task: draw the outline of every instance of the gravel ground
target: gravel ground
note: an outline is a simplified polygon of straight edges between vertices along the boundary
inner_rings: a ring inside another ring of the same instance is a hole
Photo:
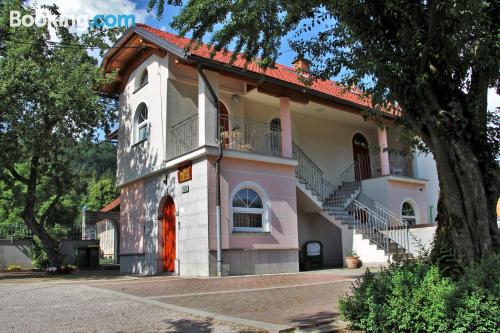
[[[0,285],[0,332],[7,332],[201,332],[256,332],[255,330],[216,321],[209,318],[199,318],[119,297],[110,295],[102,291],[82,285],[59,285]]]

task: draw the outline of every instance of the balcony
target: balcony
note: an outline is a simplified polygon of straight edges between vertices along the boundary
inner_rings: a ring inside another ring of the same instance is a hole
[[[353,166],[355,179],[360,180],[382,176],[382,169],[379,155],[372,154],[368,155],[359,155]],[[408,177],[414,177],[413,166],[413,156],[400,151],[389,151],[389,175]]]
[[[188,152],[193,150],[198,147],[199,142],[198,137],[198,114],[195,114],[171,126],[168,134],[167,143],[168,141],[167,150],[167,159],[172,159],[180,156]]]
[[[224,149],[244,152],[248,152],[273,156],[281,156],[281,131],[277,128],[273,128],[270,123],[262,122],[244,118],[221,116],[221,122],[219,139],[223,144]]]
[[[261,154],[273,156],[281,156],[281,131],[277,128],[273,128],[270,123],[262,122],[244,118],[222,116],[220,120],[220,128],[219,139],[222,143],[224,149],[245,152]],[[189,152],[195,149],[199,146],[198,133],[198,113],[171,126],[168,135],[167,159],[173,159]]]

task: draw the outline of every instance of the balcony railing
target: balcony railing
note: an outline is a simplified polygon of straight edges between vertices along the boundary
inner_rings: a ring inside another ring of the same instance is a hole
[[[244,118],[222,116],[219,140],[223,143],[224,149],[256,153],[274,156],[281,156],[281,131],[273,128],[270,123],[262,122]]]
[[[198,114],[195,114],[171,126],[168,135],[167,159],[175,158],[184,154],[196,148],[199,144],[198,137]]]
[[[353,166],[356,180],[360,180],[365,179],[382,176],[382,169],[379,155],[375,154],[369,155],[359,155]],[[413,156],[399,151],[389,151],[389,174],[399,176],[414,177],[413,166]]]

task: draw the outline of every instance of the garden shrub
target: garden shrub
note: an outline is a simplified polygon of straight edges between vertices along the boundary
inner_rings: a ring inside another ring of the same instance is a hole
[[[44,269],[49,266],[49,260],[47,254],[43,248],[40,241],[37,237],[33,237],[33,243],[29,250],[29,255],[32,261],[33,266],[39,269]]]
[[[371,332],[500,332],[500,307],[500,255],[478,266],[468,269],[461,278],[455,281],[444,276],[437,267],[422,259],[408,262],[393,264],[377,273],[368,271],[352,286],[352,295],[341,298],[339,306],[343,319],[350,321],[351,328]]]

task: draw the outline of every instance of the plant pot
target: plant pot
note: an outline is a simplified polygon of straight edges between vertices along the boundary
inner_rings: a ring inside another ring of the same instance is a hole
[[[358,267],[359,259],[359,257],[348,256],[344,258],[348,269],[354,269]]]

